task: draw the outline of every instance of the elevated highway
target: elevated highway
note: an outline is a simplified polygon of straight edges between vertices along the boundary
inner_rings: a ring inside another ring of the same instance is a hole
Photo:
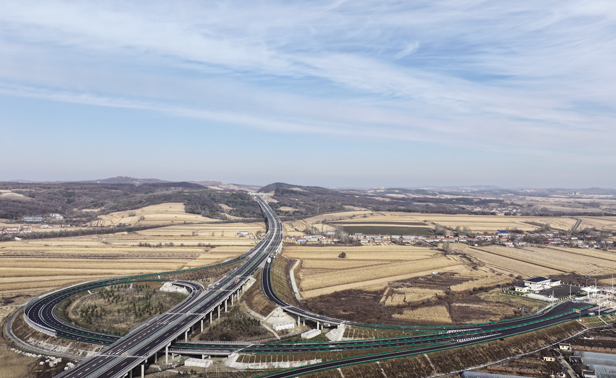
[[[262,209],[267,225],[267,233],[255,248],[231,262],[244,260],[242,264],[217,282],[206,288],[195,282],[176,280],[176,284],[186,287],[189,291],[189,297],[168,312],[145,323],[124,337],[89,331],[63,322],[55,317],[53,310],[61,301],[79,292],[99,287],[122,283],[157,280],[156,275],[133,276],[92,282],[63,289],[31,301],[25,311],[27,322],[42,331],[57,336],[108,345],[100,354],[87,359],[72,369],[58,376],[74,378],[121,377],[134,372],[140,365],[143,372],[146,361],[163,353],[226,355],[236,352],[249,353],[286,353],[391,348],[398,350],[299,368],[270,375],[277,377],[290,377],[330,368],[427,352],[501,338],[538,329],[586,315],[592,311],[587,304],[573,303],[564,303],[539,314],[498,322],[480,324],[431,327],[411,327],[357,323],[320,315],[286,303],[277,296],[272,287],[270,274],[271,262],[268,258],[280,252],[282,241],[282,225],[278,217],[264,201],[257,199]],[[316,323],[317,327],[343,324],[362,327],[423,331],[427,334],[379,339],[346,341],[323,343],[289,343],[269,344],[188,342],[188,333],[200,324],[217,316],[229,301],[238,298],[246,281],[258,267],[263,267],[262,282],[263,291],[269,299],[296,318],[298,324],[307,321]],[[575,309],[582,309],[580,314]]]
[[[172,343],[179,339],[187,340],[188,333],[200,322],[212,318],[215,312],[219,315],[222,307],[227,307],[228,301],[237,298],[243,287],[255,270],[262,266],[270,255],[280,252],[282,240],[282,225],[279,219],[264,201],[257,199],[266,220],[267,234],[238,267],[221,279],[205,289],[192,283],[186,283],[191,289],[189,297],[168,312],[144,324],[125,336],[113,342],[100,353],[81,362],[74,368],[57,376],[64,378],[79,378],[120,377],[132,374],[134,369],[140,367],[142,375],[147,361],[162,352],[167,353]],[[44,297],[30,304],[26,311],[26,317],[34,324],[58,335],[65,330],[66,324],[53,323],[53,303],[65,295],[70,296],[68,292],[61,291],[54,293],[47,301]],[[100,334],[95,333],[88,335],[84,333],[84,337],[100,340]],[[49,304],[44,306],[41,302]]]
[[[426,339],[423,346],[404,348],[394,351],[365,355],[334,360],[325,362],[286,370],[261,376],[258,378],[290,378],[325,370],[366,363],[427,353],[448,349],[461,347],[489,341],[497,340],[523,333],[534,331],[561,323],[577,319],[582,316],[587,316],[595,309],[590,306],[586,306],[581,312],[571,311],[555,316],[523,324],[518,324],[467,334],[450,334],[446,337]]]

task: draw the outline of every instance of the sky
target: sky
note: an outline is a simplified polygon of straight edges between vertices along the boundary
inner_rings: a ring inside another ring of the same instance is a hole
[[[276,181],[330,187],[406,187],[472,185],[496,185],[504,187],[616,187],[616,7],[612,1],[557,0],[533,1],[432,0],[284,1],[34,1],[0,1],[0,180],[87,180],[118,176],[265,185]]]

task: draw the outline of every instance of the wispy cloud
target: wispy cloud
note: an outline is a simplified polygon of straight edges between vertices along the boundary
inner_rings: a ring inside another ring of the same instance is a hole
[[[448,144],[463,143],[490,151],[497,144],[520,154],[576,150],[580,155],[596,153],[610,154],[616,138],[613,128],[616,105],[616,10],[610,1],[595,1],[591,4],[565,0],[503,2],[482,0],[366,1],[353,2],[242,2],[226,1],[204,5],[199,3],[58,1],[3,3],[0,7],[0,79],[3,93],[109,106],[132,106],[280,132],[344,135],[350,133],[372,138],[392,138]]]

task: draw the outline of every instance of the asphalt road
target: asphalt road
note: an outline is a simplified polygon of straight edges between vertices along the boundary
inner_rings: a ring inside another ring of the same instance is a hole
[[[74,368],[57,376],[67,378],[120,377],[143,362],[147,358],[171,343],[206,314],[212,311],[232,293],[237,290],[270,255],[277,252],[282,242],[282,224],[270,207],[258,198],[268,226],[268,232],[244,263],[205,290],[193,290],[187,299],[170,311],[147,323],[112,344],[97,356],[84,360]]]
[[[26,315],[32,322],[55,331],[56,336],[72,339],[85,342],[107,345],[119,340],[120,336],[96,332],[66,323],[57,317],[54,311],[58,304],[67,298],[81,292],[115,284],[127,282],[142,282],[142,280],[110,281],[106,280],[101,282],[93,282],[64,290],[51,294],[43,300],[38,301],[26,310]],[[192,295],[204,289],[202,285],[188,281],[173,280],[174,284],[185,287],[189,290],[188,301]],[[182,306],[181,302],[178,306]]]
[[[471,345],[479,342],[483,342],[500,339],[522,333],[533,331],[567,321],[576,319],[581,315],[575,312],[571,312],[554,317],[541,320],[527,324],[521,324],[501,329],[496,329],[489,331],[485,331],[479,334],[473,335],[460,335],[451,337],[451,339],[439,341],[434,345],[428,346],[354,357],[321,363],[282,371],[262,376],[270,378],[289,378],[324,370],[337,368],[350,365],[379,361],[389,359],[409,356],[417,354],[428,353],[444,349],[455,348]],[[581,316],[586,316],[593,308],[582,310]]]
[[[279,219],[267,204],[258,199],[268,225],[268,232],[256,247],[246,255],[246,261],[223,278],[205,290],[201,285],[187,281],[176,281],[190,290],[188,298],[166,313],[144,324],[123,338],[117,336],[94,332],[67,324],[56,318],[52,310],[64,299],[79,292],[98,287],[124,282],[133,282],[140,277],[129,277],[91,282],[54,292],[34,302],[26,311],[29,320],[55,331],[59,336],[97,343],[112,344],[99,355],[85,360],[74,368],[58,376],[61,377],[120,377],[157,351],[174,342],[177,337],[211,311],[228,296],[229,292],[235,291],[260,266],[264,266],[262,286],[267,297],[288,312],[329,326],[343,323],[359,327],[430,331],[431,334],[368,340],[357,340],[323,343],[286,343],[262,345],[235,346],[211,343],[200,345],[196,343],[174,343],[170,350],[203,351],[220,350],[235,351],[240,350],[244,353],[286,353],[351,350],[385,348],[403,348],[401,350],[313,365],[273,374],[272,377],[293,377],[319,370],[422,353],[496,339],[534,330],[579,317],[573,310],[583,308],[586,304],[568,302],[557,306],[543,313],[505,321],[474,325],[433,327],[411,327],[367,324],[345,321],[315,314],[302,308],[289,305],[276,296],[271,285],[270,274],[271,263],[266,258],[276,252],[282,241],[282,225]],[[581,315],[586,315],[590,310],[584,309]]]
[[[497,322],[480,326],[461,326],[457,329],[442,330],[434,333],[418,335],[394,337],[375,339],[349,340],[334,342],[321,342],[313,343],[309,342],[293,343],[259,344],[234,345],[212,342],[202,342],[176,343],[173,347],[174,351],[196,354],[207,354],[217,350],[219,354],[241,351],[243,353],[291,353],[327,351],[340,351],[385,348],[398,348],[437,342],[451,342],[458,339],[468,337],[474,337],[511,328],[521,329],[532,327],[536,324],[542,325],[547,321],[558,322],[569,318],[573,310],[589,306],[583,303],[568,303],[561,304],[542,314],[521,318],[513,319],[507,322]]]

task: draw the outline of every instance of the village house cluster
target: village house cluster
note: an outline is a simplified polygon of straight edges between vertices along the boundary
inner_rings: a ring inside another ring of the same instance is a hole
[[[22,220],[25,224],[19,224],[2,227],[0,229],[0,234],[27,234],[38,231],[36,229],[64,228],[68,228],[72,226],[64,222],[64,217],[60,214],[52,213],[42,217],[24,217]]]
[[[614,247],[614,240],[604,240],[603,237],[614,237],[611,233],[607,235],[595,231],[570,235],[557,231],[543,232],[499,231],[494,233],[484,233],[471,236],[455,234],[426,236],[422,235],[393,235],[355,233],[347,237],[352,241],[364,244],[387,244],[391,243],[402,244],[430,244],[434,245],[447,242],[452,243],[463,243],[477,246],[481,245],[492,244],[510,247],[521,247],[547,245],[599,249]],[[312,235],[305,235],[297,237],[288,237],[284,240],[289,243],[295,243],[300,245],[321,244],[331,244],[340,243],[340,239],[335,237],[337,233],[330,231],[322,234]]]
[[[0,234],[28,234],[37,231],[37,229],[47,229],[66,228],[73,227],[69,224],[38,224],[34,225],[14,225],[6,227],[0,229]]]

